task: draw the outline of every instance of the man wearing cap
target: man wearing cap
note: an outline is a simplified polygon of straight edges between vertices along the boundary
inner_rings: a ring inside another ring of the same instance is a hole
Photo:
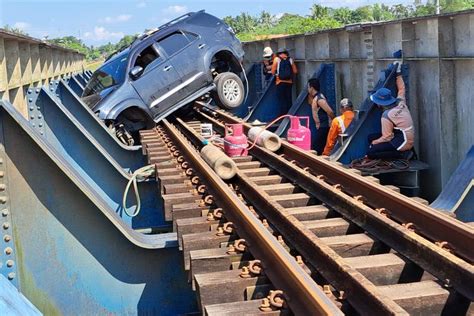
[[[411,150],[413,148],[415,135],[413,121],[405,100],[405,87],[403,79],[401,75],[401,66],[400,62],[393,63],[397,69],[396,83],[398,91],[398,98],[393,97],[390,90],[386,88],[381,88],[369,97],[375,104],[384,109],[381,120],[381,125],[382,133],[369,135],[369,148],[367,154],[368,159],[410,159],[413,154]]]
[[[345,134],[346,129],[351,123],[354,117],[353,106],[352,102],[349,98],[345,98],[340,101],[340,109],[341,115],[333,119],[331,125],[327,138],[326,145],[322,154],[326,156],[330,155],[337,141],[339,135]]]
[[[276,117],[287,113],[292,104],[292,90],[293,78],[298,72],[296,65],[291,57],[289,57],[289,54],[286,48],[280,48],[277,52],[277,56],[274,58],[271,73],[276,76],[276,84],[277,96],[279,104],[279,109],[275,110]]]
[[[271,47],[265,47],[263,51],[263,73],[266,81],[270,80],[273,75],[272,72],[272,67],[275,56]]]

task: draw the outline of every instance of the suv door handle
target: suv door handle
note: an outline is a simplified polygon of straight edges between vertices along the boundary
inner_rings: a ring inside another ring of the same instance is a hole
[[[165,71],[165,72],[170,70],[172,67],[173,66],[169,65],[165,67],[164,66],[163,71]]]
[[[207,45],[205,44],[200,44],[198,47],[198,49],[202,49]]]

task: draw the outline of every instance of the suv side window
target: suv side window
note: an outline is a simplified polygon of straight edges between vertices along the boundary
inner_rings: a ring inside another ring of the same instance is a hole
[[[150,45],[137,55],[137,58],[134,64],[134,66],[140,66],[145,70],[147,66],[151,64],[154,61],[160,58],[159,54],[157,52],[154,48],[153,45]]]
[[[168,56],[171,56],[186,46],[190,43],[190,41],[183,33],[179,32],[176,32],[171,34],[164,38],[163,38],[158,41],[159,45],[161,46]]]

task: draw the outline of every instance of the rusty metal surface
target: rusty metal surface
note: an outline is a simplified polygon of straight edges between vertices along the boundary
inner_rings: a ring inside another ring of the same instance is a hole
[[[278,155],[259,147],[255,147],[250,151],[253,155],[266,163],[283,175],[300,186],[326,204],[331,206],[360,227],[377,237],[392,248],[402,253],[425,270],[442,280],[446,280],[471,301],[474,299],[474,268],[471,264],[443,249],[404,226],[400,225],[377,211],[365,205],[357,198],[350,196],[326,181],[326,177],[318,177],[292,163]],[[272,208],[265,192],[257,189],[255,185],[247,184],[250,180],[240,172],[238,184],[241,189],[246,188],[248,194],[259,201],[262,210],[268,210]],[[296,236],[287,225],[292,225],[292,221],[288,222],[288,216],[277,217],[272,221],[277,227],[280,223],[282,232],[288,231],[285,235]],[[206,119],[214,124],[215,128],[223,128],[222,124],[207,115],[202,114]],[[284,145],[294,151],[299,152],[300,150],[289,144]],[[371,185],[389,191],[381,185]],[[297,244],[303,242],[298,238],[294,239]],[[269,212],[267,216],[276,216],[274,212]],[[255,201],[251,199],[252,205],[259,205]],[[308,244],[300,248],[305,251]],[[347,276],[338,280],[349,280]],[[320,261],[321,257],[316,257],[315,261]],[[365,182],[370,182],[362,177]],[[323,251],[322,256],[326,255]]]
[[[294,160],[301,165],[310,168],[312,172],[326,176],[328,182],[332,184],[340,184],[343,191],[353,196],[362,195],[372,208],[384,208],[390,213],[391,217],[401,223],[412,223],[416,228],[417,233],[422,235],[435,242],[447,242],[451,250],[457,255],[465,259],[470,263],[474,262],[474,228],[453,218],[449,218],[429,207],[415,202],[401,194],[372,182],[363,177],[313,154],[302,150],[283,141],[280,154],[285,155],[287,159]],[[243,122],[221,110],[215,110],[219,117],[227,122]],[[247,123],[243,123],[247,132],[251,126]]]
[[[248,207],[244,204],[227,184],[220,179],[202,159],[194,148],[190,147],[188,141],[165,119],[162,124],[170,137],[180,148],[181,152],[193,166],[197,173],[208,186],[210,193],[213,194],[215,200],[225,206],[225,215],[236,225],[239,235],[245,239],[253,254],[269,265],[265,267],[266,273],[275,285],[287,292],[292,294],[289,303],[290,307],[296,314],[307,315],[314,314],[337,315],[342,313],[331,301],[296,261],[253,214]],[[189,128],[186,133],[194,133]],[[201,140],[194,138],[196,144]]]

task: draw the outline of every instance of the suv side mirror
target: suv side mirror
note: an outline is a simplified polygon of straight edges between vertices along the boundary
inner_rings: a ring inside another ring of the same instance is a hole
[[[144,70],[141,66],[134,66],[129,72],[130,77],[134,80],[140,77],[142,74]]]

